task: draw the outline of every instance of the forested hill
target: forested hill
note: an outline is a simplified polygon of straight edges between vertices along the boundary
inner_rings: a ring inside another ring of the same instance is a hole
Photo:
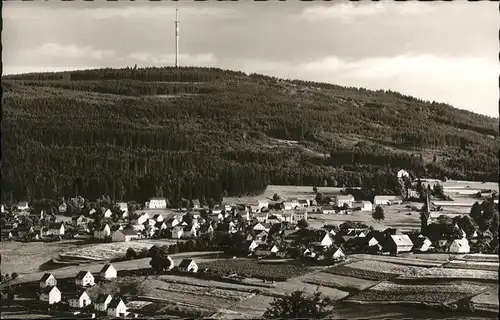
[[[484,116],[392,92],[343,87],[329,84],[286,80],[259,75],[209,68],[137,68],[72,71],[69,80],[61,73],[29,74],[3,77],[2,162],[2,194],[5,199],[33,199],[80,195],[94,199],[104,192],[117,199],[142,201],[151,196],[165,196],[175,202],[182,198],[220,198],[221,194],[238,195],[261,192],[268,184],[290,184],[328,186],[363,186],[378,191],[397,190],[394,173],[402,167],[417,175],[443,178],[498,181],[499,147],[498,119]]]

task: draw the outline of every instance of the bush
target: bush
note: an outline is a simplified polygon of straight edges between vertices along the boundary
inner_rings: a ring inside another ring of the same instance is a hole
[[[19,276],[18,273],[14,272],[13,272],[11,276],[12,281],[13,280],[17,278]]]

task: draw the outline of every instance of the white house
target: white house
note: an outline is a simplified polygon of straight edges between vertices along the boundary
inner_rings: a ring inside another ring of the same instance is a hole
[[[148,205],[146,207],[149,209],[166,209],[167,205],[166,200],[166,198],[151,198],[149,202],[145,203]]]
[[[81,286],[85,287],[88,286],[92,286],[95,284],[95,280],[93,274],[88,271],[80,271],[75,278],[75,283],[77,286]]]
[[[119,208],[123,213],[123,217],[129,216],[128,215],[128,204],[125,202],[118,202],[117,205]]]
[[[65,230],[64,223],[60,222],[61,223],[55,223],[50,225],[48,229],[48,235],[63,236],[65,232]]]
[[[468,240],[465,238],[461,238],[463,239],[455,239],[451,244],[449,248],[449,251],[452,253],[468,253],[470,252],[470,248]]]
[[[145,223],[146,221],[150,219],[150,216],[148,215],[149,214],[144,212],[140,214],[136,221],[137,226],[138,225],[141,225]]]
[[[432,243],[429,238],[425,237],[421,236],[423,237],[418,237],[414,242],[414,250],[416,251],[425,252],[429,250],[431,248],[432,244]]]
[[[18,210],[23,211],[28,210],[29,208],[28,202],[24,201],[22,201],[17,204],[17,206]]]
[[[410,176],[408,172],[404,170],[399,170],[397,174],[398,179],[400,180],[404,178],[404,177],[409,178]]]
[[[264,231],[269,232],[270,228],[270,226],[264,223],[260,223],[260,222],[256,224],[252,229],[255,231]]]
[[[352,207],[353,203],[355,200],[354,196],[353,196],[350,194],[346,195],[337,195],[336,200],[336,206],[338,207],[342,207],[345,205],[346,205],[350,208]]]
[[[190,259],[183,259],[179,265],[178,267],[180,271],[187,272],[191,272],[195,273],[198,271],[198,267],[194,260]]]
[[[357,202],[355,206],[359,207],[361,211],[372,211],[373,207],[373,204],[369,201],[359,201],[361,202]]]
[[[179,239],[183,237],[184,229],[184,227],[179,225],[180,226],[176,226],[171,229],[171,238],[175,239]]]
[[[111,210],[106,208],[102,208],[101,210],[103,214],[103,217],[106,218],[111,218],[112,214]]]
[[[117,297],[116,297],[111,300],[111,301],[108,306],[107,311],[107,315],[113,317],[125,317],[127,314],[127,308],[125,304],[121,298]]]
[[[107,311],[109,303],[112,301],[112,296],[108,294],[100,294],[97,298],[94,304],[94,308],[96,311],[105,312]]]
[[[103,239],[107,238],[111,236],[111,230],[108,224],[105,224],[100,230],[96,229],[95,231],[94,229],[94,238],[97,239]]]
[[[324,247],[328,247],[332,245],[333,244],[333,240],[330,234],[331,233],[326,232],[321,241],[320,240],[320,245]]]
[[[374,197],[374,204],[377,205],[384,205],[397,204],[401,204],[402,202],[402,198],[399,196],[390,196],[378,195]]]
[[[163,222],[164,220],[164,218],[162,214],[158,213],[154,215],[152,219],[153,220],[156,222]]]
[[[249,240],[245,242],[243,246],[250,252],[253,252],[258,246],[258,244],[254,241],[256,240]]]
[[[136,231],[132,229],[124,229],[122,230],[117,230],[113,233],[111,237],[113,242],[127,242],[132,240],[139,239],[140,237]]]
[[[323,207],[322,208],[322,213],[325,214],[332,214],[336,213],[336,211],[334,207],[332,206],[325,206]]]
[[[292,200],[294,201],[286,201],[282,203],[282,208],[285,210],[293,210],[298,208],[299,206],[299,202],[296,200]]]
[[[101,270],[99,274],[102,280],[103,279],[112,279],[117,278],[117,270],[110,264],[105,264]]]
[[[47,273],[45,273],[40,280],[40,288],[42,289],[48,287],[53,287],[57,285],[57,281],[53,274]]]
[[[264,208],[268,208],[269,204],[269,201],[267,200],[258,200],[258,204],[259,210],[262,210]]]
[[[177,217],[172,217],[174,218],[168,218],[170,219],[166,220],[167,227],[170,228],[177,226],[180,222],[178,218],[177,220]]]
[[[294,210],[294,219],[297,223],[299,220],[303,220],[307,221],[308,219],[308,215],[307,210],[304,209]]]
[[[68,301],[69,306],[73,308],[83,308],[91,304],[92,303],[91,299],[85,290],[81,292],[78,292],[69,298]]]
[[[332,260],[336,261],[340,260],[344,260],[346,256],[342,250],[343,249],[338,248],[332,255]]]
[[[47,287],[43,289],[42,290],[40,296],[40,300],[46,302],[50,305],[61,302],[61,293],[59,289],[55,286],[52,287]]]
[[[392,252],[398,253],[403,252],[409,252],[411,251],[413,247],[413,243],[409,236],[404,234],[399,234],[401,235],[390,235],[389,240],[391,241],[388,243],[389,247],[389,251]]]

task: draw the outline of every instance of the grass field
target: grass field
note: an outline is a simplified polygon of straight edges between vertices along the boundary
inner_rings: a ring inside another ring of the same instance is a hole
[[[498,281],[498,272],[492,271],[461,269],[435,268],[422,268],[418,269],[411,269],[396,279],[423,279],[427,278],[436,279],[457,279],[472,280],[477,279],[490,280],[494,280]]]
[[[174,240],[142,240],[138,241],[105,243],[77,248],[71,251],[67,251],[59,255],[62,257],[67,257],[74,258],[72,257],[82,258],[90,260],[108,260],[119,257],[124,256],[128,248],[132,248],[138,252],[144,248],[148,249],[154,245],[162,246],[163,245],[169,245],[177,242]]]
[[[379,261],[371,260],[362,260],[338,266],[335,266],[324,271],[336,275],[352,277],[362,279],[378,281],[394,278],[407,272],[411,269],[418,269],[418,267],[406,266]]]
[[[222,275],[228,275],[232,274],[245,275],[252,277],[264,279],[286,279],[300,276],[312,271],[314,269],[291,264],[281,264],[260,263],[259,261],[251,259],[223,259],[198,264],[199,268],[203,269],[207,268]]]
[[[465,298],[474,296],[484,291],[486,287],[479,285],[456,282],[444,282],[432,284],[397,284],[385,281],[367,290],[352,296],[347,299],[349,301],[370,301],[374,302],[379,301],[406,302],[423,302],[431,304],[452,303]]]
[[[374,281],[339,275],[335,275],[330,273],[324,272],[316,272],[304,276],[300,278],[301,281],[312,284],[323,286],[331,287],[346,291],[361,291],[374,285],[378,282]]]
[[[78,248],[81,241],[65,241],[44,243],[38,242],[28,242],[0,241],[0,250],[2,257],[1,269],[3,273],[9,273],[16,272],[19,274],[25,274],[38,271],[39,266],[51,258],[57,257],[60,252],[70,251]]]
[[[424,257],[420,255],[408,255],[404,257],[396,256],[398,257],[390,256],[375,255],[361,254],[355,254],[350,256],[351,259],[370,260],[390,263],[409,266],[426,267],[439,267],[443,265],[448,260],[445,255],[437,254],[435,261],[432,254],[429,254]]]
[[[462,259],[469,261],[486,262],[494,262],[498,263],[499,261],[499,256],[494,254],[467,254],[462,257],[459,258]]]
[[[444,268],[461,269],[481,270],[492,271],[498,271],[499,267],[499,263],[497,262],[482,262],[458,260],[453,260],[443,265]]]

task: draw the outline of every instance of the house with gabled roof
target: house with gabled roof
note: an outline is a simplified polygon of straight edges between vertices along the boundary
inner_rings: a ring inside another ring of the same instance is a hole
[[[57,281],[53,274],[49,273],[45,273],[42,277],[39,282],[41,290],[42,289],[48,287],[52,287],[57,285]]]
[[[94,303],[94,309],[97,311],[102,312],[106,312],[108,308],[108,306],[112,300],[112,296],[108,294],[99,294],[99,295]]]
[[[183,259],[179,265],[178,267],[180,271],[185,272],[190,272],[195,273],[198,271],[198,267],[194,260],[190,259]]]
[[[374,205],[386,205],[397,204],[401,204],[403,200],[401,196],[394,196],[382,195],[378,195],[374,197]]]
[[[89,211],[89,215],[92,216],[96,213],[96,209],[95,208],[91,208]]]
[[[72,221],[73,225],[78,226],[86,226],[88,224],[89,220],[88,218],[82,215],[78,215],[80,216],[72,217]]]
[[[469,241],[465,238],[460,238],[462,239],[457,239],[453,240],[453,241],[449,247],[449,251],[452,253],[469,253],[470,251]]]
[[[108,224],[104,224],[101,228],[97,229],[97,227],[94,231],[94,238],[97,239],[105,239],[111,236],[111,230],[109,225]]]
[[[178,225],[181,221],[176,217],[172,217],[170,218],[165,221],[168,228],[172,228]]]
[[[184,230],[184,226],[178,225],[170,229],[171,238],[174,239],[179,239],[183,237]]]
[[[353,203],[355,200],[354,196],[350,194],[346,195],[337,195],[336,200],[336,206],[338,207],[342,207],[345,205],[350,208],[353,206]]]
[[[257,231],[264,231],[269,232],[269,231],[271,228],[270,224],[262,223],[259,222],[253,226],[252,229],[252,230]]]
[[[196,237],[197,235],[197,229],[195,225],[188,225],[183,228],[183,232],[182,237],[185,238]]]
[[[412,240],[414,244],[413,250],[417,252],[425,252],[432,248],[432,242],[428,237],[422,236],[420,236],[413,240]]]
[[[388,237],[386,242],[384,246],[384,250],[388,252],[394,253],[409,252],[411,251],[413,247],[413,243],[409,237],[409,236],[404,234],[402,235],[391,235]]]
[[[124,218],[128,216],[128,204],[125,202],[118,202],[117,205],[119,209],[119,210],[123,212],[122,217]]]
[[[346,259],[346,256],[342,249],[340,247],[336,247],[332,249],[334,250],[329,250],[329,256],[328,258],[334,261],[342,261]]]
[[[56,287],[58,286],[54,286],[50,287],[46,287],[41,290],[40,296],[40,300],[46,302],[50,305],[58,303],[61,301],[61,291]]]
[[[117,278],[117,270],[110,264],[105,264],[101,270],[99,274],[100,278],[103,279],[112,279]]]
[[[263,231],[257,232],[254,237],[254,240],[257,241],[261,242],[266,241],[266,240],[268,236],[268,232],[264,230]]]
[[[278,252],[279,250],[278,246],[275,245],[261,244],[256,247],[254,252],[256,256],[269,256]]]
[[[63,202],[59,205],[58,210],[58,212],[61,213],[66,213],[67,211],[67,204],[64,202]]]
[[[60,222],[56,222],[58,223],[53,223],[49,225],[47,235],[62,236],[63,236],[65,232],[65,228],[64,223]]]
[[[112,216],[112,211],[110,209],[102,207],[101,210],[102,216],[105,218],[111,218]]]
[[[137,225],[141,225],[145,222],[150,219],[150,217],[148,213],[144,212],[142,212],[137,218],[135,222]]]
[[[123,300],[119,297],[114,297],[110,302],[108,306],[107,307],[107,315],[113,317],[125,317],[127,314],[127,308]]]
[[[155,225],[155,228],[159,230],[166,230],[167,228],[167,226],[165,222],[161,221],[159,223],[158,221]]]
[[[78,290],[78,291],[72,293],[67,296],[67,300],[70,307],[73,308],[79,308],[77,309],[83,308],[89,306],[92,302],[90,297],[86,291],[82,291]]]
[[[242,247],[248,252],[254,252],[258,245],[255,240],[247,240],[243,243]]]
[[[113,233],[111,237],[113,242],[127,242],[133,240],[139,239],[140,237],[139,233],[135,230],[131,228],[127,228],[122,230],[118,230]]]
[[[93,274],[88,271],[81,271],[76,275],[75,280],[75,284],[78,286],[86,287],[87,286],[91,286],[95,285],[95,280]]]

